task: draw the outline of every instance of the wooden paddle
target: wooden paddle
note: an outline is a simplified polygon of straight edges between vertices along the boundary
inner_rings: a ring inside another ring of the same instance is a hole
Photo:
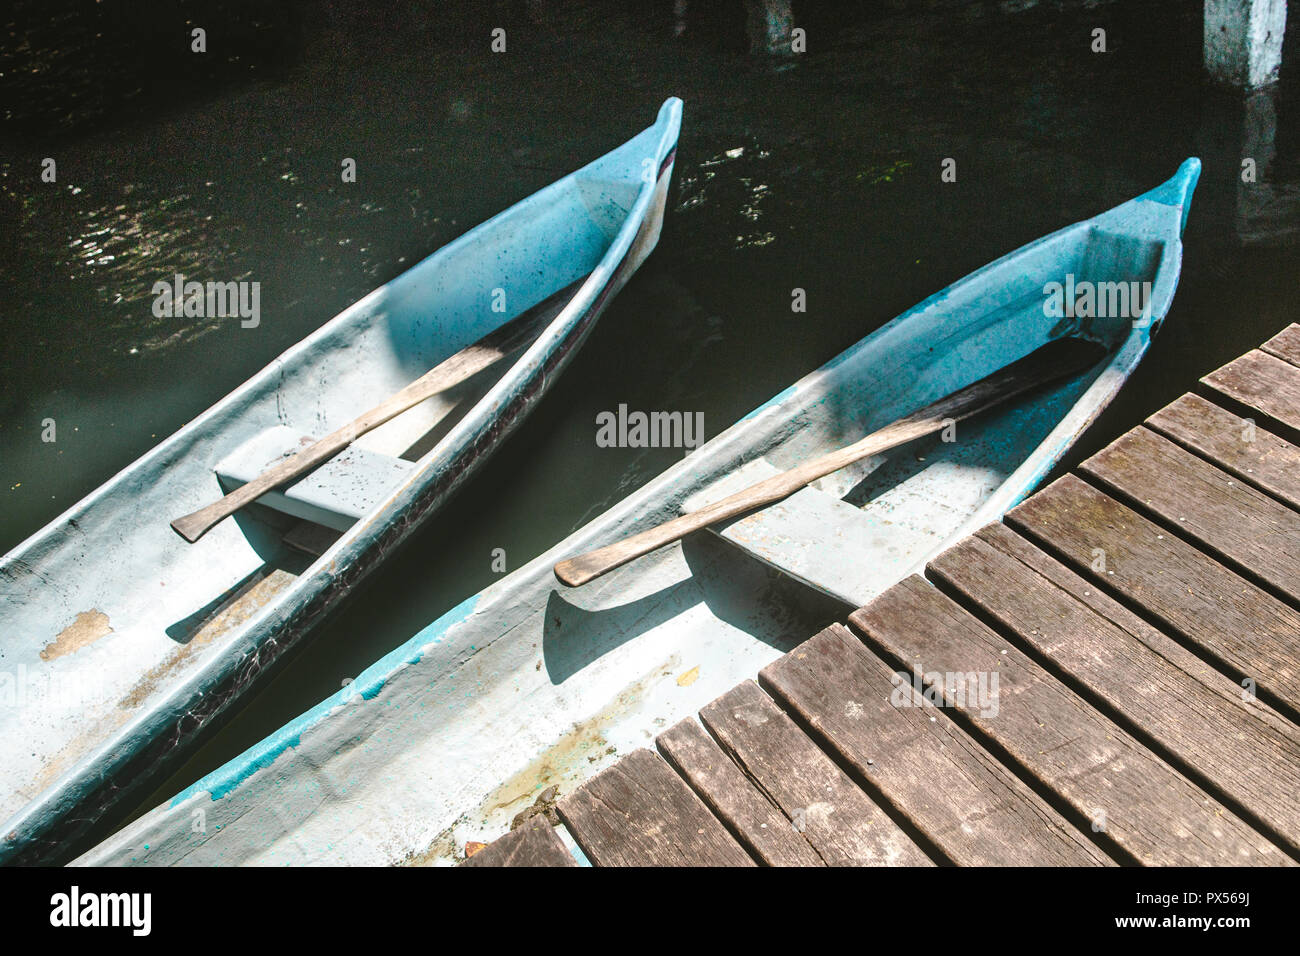
[[[1082,372],[1100,360],[1107,352],[1102,346],[1082,338],[1072,337],[1055,340],[1008,366],[869,435],[855,443],[758,482],[697,511],[679,517],[609,545],[556,564],[553,571],[560,582],[575,588],[628,562],[712,524],[782,500],[817,479],[830,474],[855,461],[885,451],[942,429],[947,422],[965,419],[1037,387]]]
[[[171,522],[171,527],[190,543],[197,541],[216,524],[268,492],[309,471],[335,455],[358,438],[429,398],[458,384],[525,347],[562,309],[554,307],[560,298],[581,283],[575,283],[442,362],[421,377],[347,424],[265,471],[256,478],[206,507]]]

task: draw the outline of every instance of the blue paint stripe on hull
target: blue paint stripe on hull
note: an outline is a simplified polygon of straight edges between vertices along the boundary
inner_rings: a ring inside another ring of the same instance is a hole
[[[373,700],[400,667],[419,663],[428,647],[442,643],[449,631],[472,614],[481,596],[476,594],[462,602],[402,645],[377,660],[348,685],[291,721],[244,753],[201,779],[174,797],[168,805],[175,806],[200,793],[207,792],[213,800],[220,800],[251,775],[273,763],[283,753],[298,746],[303,733],[324,720],[335,708],[352,704],[358,696],[366,701]]]

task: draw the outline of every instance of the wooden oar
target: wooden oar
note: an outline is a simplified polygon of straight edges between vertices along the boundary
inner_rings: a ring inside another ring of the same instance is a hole
[[[421,377],[347,424],[265,471],[259,476],[206,507],[171,522],[171,527],[190,543],[197,541],[216,524],[268,492],[309,471],[335,455],[358,438],[429,398],[452,387],[525,347],[559,312],[552,305],[558,297],[554,297],[528,311],[442,362]]]
[[[697,530],[784,499],[816,479],[826,476],[860,459],[880,453],[942,429],[949,422],[965,419],[1039,386],[1082,372],[1100,360],[1107,353],[1099,344],[1073,337],[1055,340],[1014,363],[867,436],[857,442],[766,479],[703,508],[601,548],[556,564],[553,571],[561,583],[576,587]]]

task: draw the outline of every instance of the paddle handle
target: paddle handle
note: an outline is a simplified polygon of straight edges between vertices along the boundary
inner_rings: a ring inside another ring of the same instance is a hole
[[[211,504],[171,522],[171,527],[187,541],[196,542],[215,525],[268,492],[313,469],[345,448],[358,438],[427,399],[464,381],[521,348],[553,317],[548,311],[527,315],[523,323],[512,321],[450,357],[381,403],[347,424],[265,471],[256,478]]]
[[[865,457],[878,454],[942,429],[947,423],[968,418],[1034,388],[1090,368],[1105,353],[1101,347],[1081,338],[1066,338],[1049,343],[1024,358],[869,435],[855,443],[758,482],[705,507],[603,547],[556,564],[553,571],[560,582],[571,587],[580,586],[628,562],[711,525],[782,500],[808,484]]]

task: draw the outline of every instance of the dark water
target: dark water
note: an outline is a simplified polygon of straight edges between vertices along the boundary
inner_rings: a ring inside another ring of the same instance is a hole
[[[471,226],[647,126],[668,94],[687,103],[669,212],[659,248],[607,312],[591,341],[531,419],[444,515],[430,522],[256,697],[145,803],[166,798],[320,699],[445,610],[493,581],[493,548],[516,568],[662,470],[676,453],[596,448],[594,414],[618,406],[703,412],[709,436],[907,307],[993,258],[1064,224],[1093,215],[1165,180],[1188,154],[1206,163],[1187,232],[1184,280],[1165,327],[1138,373],[1065,464],[1087,455],[1192,385],[1195,379],[1300,317],[1300,57],[1294,16],[1280,85],[1249,98],[1202,82],[1199,2],[908,1],[794,5],[808,53],[767,54],[743,3],[663,0],[501,3],[184,2],[18,3],[0,14],[0,310],[4,333],[0,415],[0,551],[9,549],[351,302]],[[154,318],[150,286],[179,271],[197,279],[260,281],[262,324]],[[1242,157],[1258,160],[1259,183],[1239,182]],[[191,27],[206,28],[208,53],[189,53]],[[341,158],[357,160],[357,183],[340,183]],[[42,158],[57,159],[57,183],[39,181]],[[490,30],[506,29],[507,53],[490,53]],[[940,183],[940,163],[957,160],[958,182]],[[794,287],[807,290],[808,312],[790,312]],[[57,443],[39,441],[44,418],[57,420]],[[1109,53],[1089,50],[1096,27],[1106,30]]]

